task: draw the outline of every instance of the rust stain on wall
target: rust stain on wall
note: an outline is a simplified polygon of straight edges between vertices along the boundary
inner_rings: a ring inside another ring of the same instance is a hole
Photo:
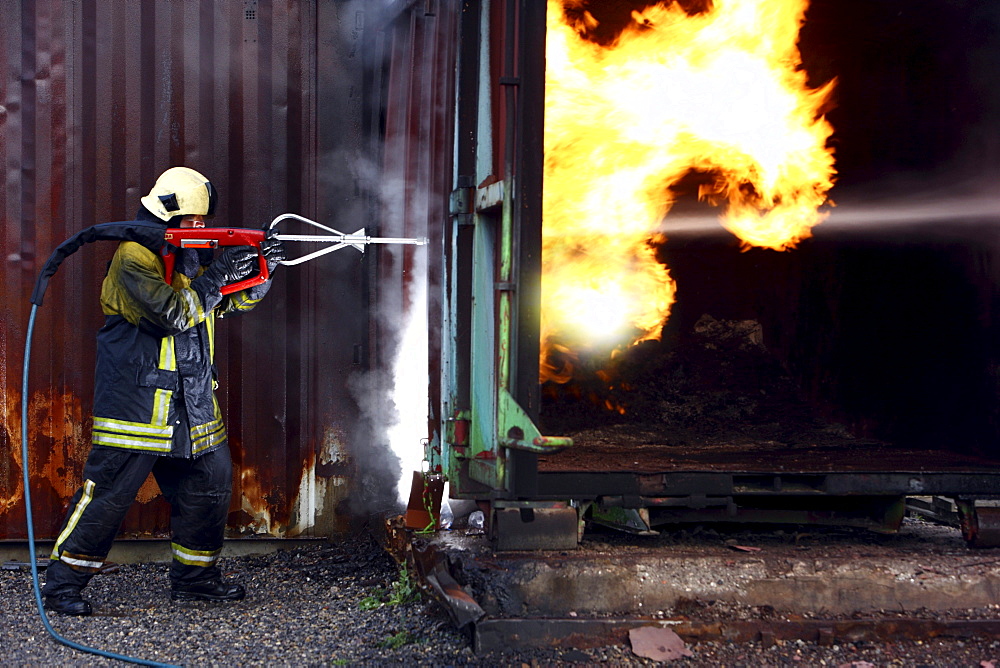
[[[240,472],[240,483],[239,488],[242,492],[240,506],[242,510],[249,518],[249,528],[253,533],[280,536],[284,534],[286,522],[282,522],[280,518],[271,514],[274,508],[285,505],[280,497],[281,493],[258,469],[247,467]]]
[[[21,422],[20,417],[20,396],[5,392],[0,408],[3,412],[3,423],[0,427],[0,476],[13,482],[0,492],[0,520],[6,517],[23,498],[23,474],[21,462],[22,454],[20,443]]]
[[[64,508],[78,485],[88,447],[83,435],[84,427],[79,397],[70,392],[57,393],[49,391],[34,392],[27,406],[29,450],[28,468],[32,483],[33,503],[42,508]],[[3,440],[3,449],[0,453],[0,473],[7,482],[0,490],[0,519],[23,516],[23,469],[21,439],[21,397],[13,392],[5,392],[3,406],[4,425],[0,436]],[[45,532],[57,519],[50,514],[43,513],[36,520],[36,528]],[[27,533],[22,520],[19,531]]]

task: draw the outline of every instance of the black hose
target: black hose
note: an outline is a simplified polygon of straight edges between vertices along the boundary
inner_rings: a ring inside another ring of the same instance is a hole
[[[82,245],[100,240],[135,241],[155,253],[159,253],[165,244],[164,237],[165,225],[143,221],[128,221],[97,224],[83,230],[61,244],[54,250],[39,273],[30,301],[37,306],[41,306],[49,279],[54,275],[62,262],[70,255],[76,252]]]
[[[62,261],[86,243],[99,240],[129,240],[138,242],[156,252],[163,246],[163,225],[133,221],[126,223],[108,223],[87,228],[62,244],[53,252],[40,274],[31,299],[32,305],[27,328],[22,375],[21,420],[22,470],[29,554],[35,601],[40,618],[47,632],[58,642],[77,650],[139,665],[178,668],[172,664],[165,664],[114,653],[71,641],[57,633],[50,624],[42,600],[36,556],[30,485],[28,435],[28,387],[31,347],[36,312],[42,302],[49,278],[55,273]]]

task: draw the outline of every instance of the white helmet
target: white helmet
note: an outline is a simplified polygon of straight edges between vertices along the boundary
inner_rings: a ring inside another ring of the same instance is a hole
[[[210,181],[197,171],[186,167],[173,167],[162,173],[147,196],[143,197],[140,201],[145,208],[165,222],[176,216],[197,215],[213,216],[218,194]]]

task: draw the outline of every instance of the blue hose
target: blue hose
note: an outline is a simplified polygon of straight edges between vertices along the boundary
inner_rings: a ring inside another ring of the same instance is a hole
[[[39,615],[46,630],[56,641],[77,650],[131,663],[141,665],[174,668],[179,668],[171,664],[159,663],[118,654],[80,644],[69,640],[58,634],[51,625],[44,608],[40,589],[35,547],[28,462],[28,421],[27,417],[29,361],[34,324],[38,304],[33,304],[28,323],[24,355],[21,408],[22,466],[29,554],[35,599]]]

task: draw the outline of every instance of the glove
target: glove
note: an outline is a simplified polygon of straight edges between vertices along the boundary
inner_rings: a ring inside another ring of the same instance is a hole
[[[236,282],[250,275],[257,266],[257,253],[251,246],[233,246],[225,249],[192,284],[197,283],[211,288],[216,292],[220,292],[223,286]]]
[[[266,259],[269,274],[274,272],[280,262],[286,259],[285,250],[281,240],[269,238],[261,241],[260,246],[262,253]]]

